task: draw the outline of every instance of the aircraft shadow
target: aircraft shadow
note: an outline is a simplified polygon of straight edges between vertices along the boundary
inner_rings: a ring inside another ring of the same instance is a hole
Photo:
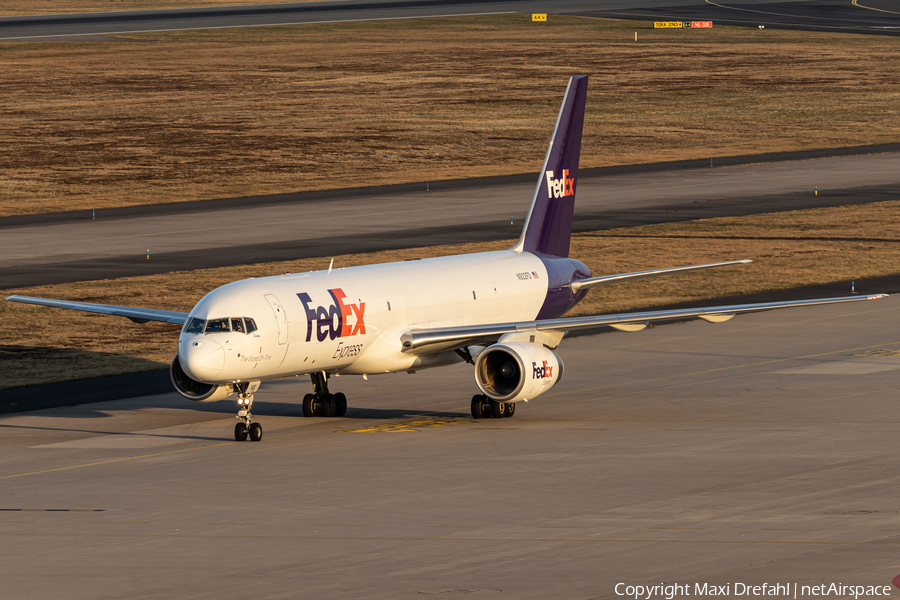
[[[100,435],[141,437],[184,440],[209,441],[217,442],[222,440],[222,436],[173,435],[148,433],[139,431],[133,432],[110,431],[87,429],[83,429],[72,427],[57,427],[26,425],[4,424],[0,423],[0,429],[17,430],[26,430],[47,431],[84,433]]]
[[[350,406],[346,415],[334,419],[383,420],[388,420],[409,417],[450,417],[455,418],[470,417],[470,413],[466,412],[436,411],[431,411],[411,409],[396,409],[358,408]],[[279,417],[303,417],[302,404],[288,404],[255,400],[252,409],[254,419],[263,422],[266,416]],[[218,406],[216,411],[229,415],[237,414]],[[324,417],[313,417],[317,419],[324,419]],[[228,401],[216,404],[223,405]]]

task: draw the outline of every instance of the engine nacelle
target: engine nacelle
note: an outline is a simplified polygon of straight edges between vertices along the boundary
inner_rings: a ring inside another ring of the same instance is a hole
[[[561,379],[563,371],[563,362],[557,354],[541,345],[530,343],[513,342],[493,344],[478,355],[475,367],[475,377],[478,387],[488,398],[500,402],[518,402],[532,399],[549,390]]]
[[[170,378],[176,390],[183,396],[193,401],[200,402],[212,402],[222,400],[233,394],[235,389],[230,385],[225,385],[209,384],[197,381],[189,377],[182,368],[179,361],[177,354],[173,359],[170,366]]]

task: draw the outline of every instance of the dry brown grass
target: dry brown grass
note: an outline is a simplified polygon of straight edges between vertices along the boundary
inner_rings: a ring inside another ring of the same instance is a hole
[[[527,15],[512,15],[135,35],[146,43],[2,43],[3,71],[0,95],[0,216],[19,214],[527,172],[533,172],[540,162],[568,75],[592,73],[581,165],[585,167],[892,142],[900,137],[900,49],[895,38],[717,27],[706,31],[654,31],[645,23],[553,16],[548,24],[532,24]]]
[[[68,13],[163,9],[262,4],[272,4],[275,0],[5,0],[0,8],[0,16],[14,16],[48,14],[64,14]],[[307,2],[316,0],[290,0],[294,2]]]
[[[596,275],[743,258],[756,260],[750,265],[639,281],[595,289],[572,314],[588,314],[777,289],[896,273],[900,258],[900,200],[884,203],[733,218],[722,218],[588,233],[574,236],[571,255],[584,261]],[[8,346],[0,347],[0,388],[148,370],[165,367],[174,353],[179,327],[161,324],[137,325],[120,318],[0,302],[0,336]],[[187,311],[209,290],[239,278],[327,268],[327,259],[313,259],[22,289],[8,291],[26,295]],[[335,257],[336,267],[507,248],[511,241],[438,247]]]

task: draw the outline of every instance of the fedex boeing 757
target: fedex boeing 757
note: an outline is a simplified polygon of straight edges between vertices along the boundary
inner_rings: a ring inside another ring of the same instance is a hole
[[[345,395],[329,391],[329,376],[340,374],[364,375],[418,370],[464,362],[474,365],[474,380],[480,392],[470,401],[473,418],[513,416],[518,402],[527,402],[550,390],[563,376],[563,361],[554,351],[568,331],[607,327],[636,332],[653,322],[701,319],[714,323],[728,320],[736,314],[789,307],[875,299],[882,296],[862,296],[563,318],[593,287],[647,277],[747,263],[741,260],[594,277],[583,263],[568,256],[588,82],[587,75],[570,79],[536,186],[528,215],[518,241],[507,250],[242,280],[211,290],[189,313],[15,296],[6,300],[128,317],[135,322],[159,321],[183,325],[169,374],[176,390],[191,401],[212,402],[237,394],[238,410],[235,439],[260,441],[263,427],[251,417],[252,398],[262,381],[309,374],[314,392],[303,397],[304,416],[342,416],[348,408]]]

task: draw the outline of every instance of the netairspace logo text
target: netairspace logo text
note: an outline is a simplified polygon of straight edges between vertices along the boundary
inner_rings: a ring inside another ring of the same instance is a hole
[[[810,585],[802,585],[795,583],[783,583],[754,585],[737,582],[721,585],[705,584],[683,584],[633,585],[619,582],[615,587],[616,595],[642,600],[666,599],[671,600],[681,596],[757,597],[761,596],[789,598],[812,597],[826,598],[830,596],[846,598],[883,597],[891,596],[891,586],[881,586],[845,585],[841,583]]]

